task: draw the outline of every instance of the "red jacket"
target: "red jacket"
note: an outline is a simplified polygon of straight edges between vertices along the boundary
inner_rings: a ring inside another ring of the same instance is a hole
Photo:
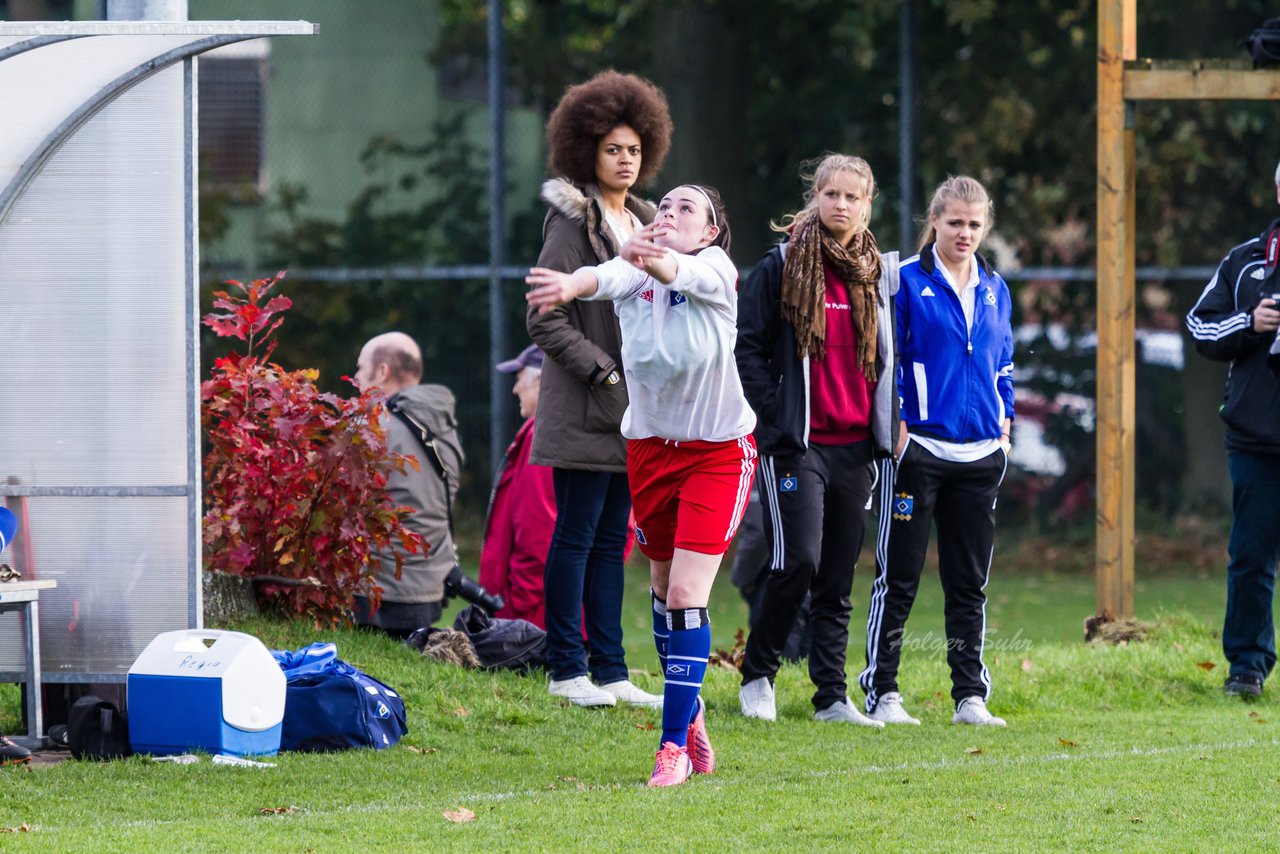
[[[521,426],[507,451],[492,494],[480,559],[479,583],[489,591],[504,597],[507,605],[494,616],[503,618],[523,619],[545,629],[544,568],[556,520],[556,506],[551,467],[532,464],[529,459],[534,435],[534,418],[530,418]]]

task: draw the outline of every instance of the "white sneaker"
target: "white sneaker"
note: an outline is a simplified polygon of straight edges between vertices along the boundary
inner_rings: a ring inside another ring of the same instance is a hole
[[[870,718],[860,712],[847,696],[844,701],[839,701],[824,709],[816,712],[814,716],[815,720],[826,722],[843,722],[875,728],[881,728],[885,726],[884,722]]]
[[[901,695],[897,692],[890,692],[880,698],[874,710],[870,713],[870,717],[885,724],[895,724],[920,725],[920,721],[907,713],[903,707]]]
[[[963,699],[959,704],[952,720],[952,724],[961,724],[995,726],[1003,727],[1007,725],[1004,719],[992,715],[986,707],[985,702],[981,697],[974,696]]]
[[[568,680],[549,680],[549,694],[567,699],[571,704],[582,707],[614,706],[616,702],[615,696],[594,685],[585,674]]]
[[[663,706],[663,696],[647,693],[628,680],[621,680],[599,686],[600,690],[604,691],[610,694],[618,701],[644,707],[661,710]]]
[[[741,710],[744,717],[772,721],[776,721],[776,709],[774,687],[767,678],[762,677],[743,684],[739,694]]]

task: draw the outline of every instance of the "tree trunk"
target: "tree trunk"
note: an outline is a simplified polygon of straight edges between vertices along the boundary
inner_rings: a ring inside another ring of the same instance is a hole
[[[747,86],[750,79],[740,38],[743,26],[721,7],[693,3],[664,6],[655,10],[655,82],[666,92],[675,129],[671,149],[663,169],[645,195],[656,199],[680,183],[708,184],[721,191],[731,223],[740,222],[745,226],[768,215],[748,208],[750,168],[743,153]],[[754,263],[764,248],[742,245],[735,239],[730,252],[740,264]]]

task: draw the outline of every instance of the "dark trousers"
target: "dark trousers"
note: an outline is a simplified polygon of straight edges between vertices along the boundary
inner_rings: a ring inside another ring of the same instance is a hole
[[[1280,456],[1232,451],[1228,459],[1233,491],[1233,520],[1229,543],[1229,561],[1227,577],[1227,599],[1222,640],[1231,675],[1251,675],[1265,680],[1276,663],[1276,653],[1273,603],[1278,557],[1280,553]]]
[[[544,582],[546,606],[547,662],[552,680],[566,680],[589,673],[598,684],[605,684],[629,678],[622,645],[623,561],[631,503],[626,474],[555,468],[552,474],[558,514],[545,566]],[[587,641],[584,645],[582,621],[585,615]]]
[[[880,522],[877,546],[877,575],[873,585],[867,631],[867,667],[858,679],[867,696],[867,707],[872,710],[882,695],[898,691],[897,677],[906,623],[917,593],[932,525],[937,524],[939,570],[944,596],[947,659],[953,684],[951,695],[956,702],[971,696],[989,697],[990,678],[982,659],[985,630],[985,593],[994,542],[996,494],[1008,461],[1001,450],[974,462],[957,463],[939,459],[918,443],[909,442],[901,460],[882,462]]]
[[[748,628],[754,630],[759,620],[766,593],[771,553],[758,486],[754,484],[749,503],[736,537],[734,557],[730,574],[732,582],[739,590],[748,607]],[[808,656],[812,635],[808,622],[808,596],[798,612],[797,620],[781,653],[782,660],[794,663]]]
[[[810,595],[809,627],[812,633],[808,660],[810,676],[817,689],[812,702],[819,711],[847,698],[846,665],[852,582],[865,531],[867,507],[874,475],[870,440],[847,446],[812,445],[803,457],[760,457],[758,475],[771,554],[770,572],[756,622],[748,639],[741,669],[744,683],[760,678],[773,679],[780,665],[780,659],[806,595]]]

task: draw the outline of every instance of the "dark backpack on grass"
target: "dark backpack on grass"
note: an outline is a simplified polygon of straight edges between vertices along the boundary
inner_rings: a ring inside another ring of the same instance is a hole
[[[132,752],[129,740],[127,717],[116,705],[90,693],[80,698],[71,706],[67,728],[67,742],[72,756],[77,759],[106,760],[128,757]]]
[[[496,618],[472,603],[456,615],[453,628],[465,634],[471,642],[482,668],[490,670],[510,669],[520,672],[527,672],[546,666],[546,632],[526,620]]]

